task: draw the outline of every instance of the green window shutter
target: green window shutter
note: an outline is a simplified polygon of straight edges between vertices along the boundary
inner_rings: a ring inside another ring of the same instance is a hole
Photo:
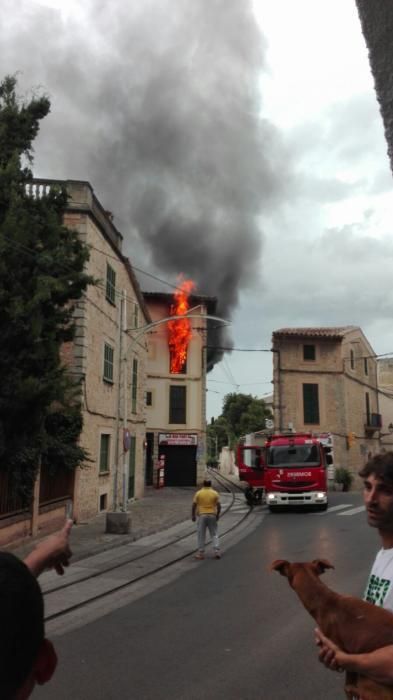
[[[108,382],[113,383],[113,378],[114,356],[114,349],[109,345],[105,343],[104,346],[104,362],[103,379]]]
[[[137,402],[138,380],[138,360],[134,357],[132,367],[132,373],[131,396],[131,400],[132,408],[131,406],[132,413],[137,413]]]
[[[101,472],[105,472],[109,471],[110,444],[110,435],[106,434],[102,434],[100,442],[100,448],[99,471]]]
[[[319,401],[318,384],[303,384],[303,397],[304,419],[304,424],[319,424],[320,420],[319,413]]]
[[[138,328],[139,318],[138,319],[139,311],[138,306],[135,302],[134,306],[133,315],[133,326],[135,329]]]
[[[106,289],[106,298],[111,304],[115,305],[116,301],[116,273],[114,269],[107,263]]]
[[[135,482],[136,455],[136,437],[132,435],[130,440],[129,461],[129,473],[128,494],[128,498],[134,498]]]

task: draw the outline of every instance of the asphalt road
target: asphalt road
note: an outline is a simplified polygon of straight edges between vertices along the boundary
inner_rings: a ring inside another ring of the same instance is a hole
[[[312,700],[319,698],[334,700],[345,695],[342,690],[343,677],[327,670],[318,663],[313,640],[313,622],[284,578],[267,569],[274,559],[307,560],[327,557],[336,569],[325,573],[325,583],[340,592],[362,595],[369,568],[378,545],[377,533],[367,526],[364,512],[350,512],[362,503],[360,494],[332,493],[331,506],[347,504],[342,510],[332,510],[322,515],[301,512],[265,514],[259,527],[239,543],[225,551],[222,560],[207,559],[169,585],[72,632],[55,638],[59,659],[59,667],[52,682],[34,693],[33,698],[64,700],[162,700]]]

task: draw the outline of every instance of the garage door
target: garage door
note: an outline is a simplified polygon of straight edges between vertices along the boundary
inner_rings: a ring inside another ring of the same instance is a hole
[[[175,446],[161,445],[159,449],[159,453],[165,455],[165,486],[196,486],[197,467],[196,454],[197,446]]]

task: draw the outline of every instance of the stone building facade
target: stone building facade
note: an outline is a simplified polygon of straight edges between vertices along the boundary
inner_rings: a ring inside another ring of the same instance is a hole
[[[87,520],[102,511],[116,509],[125,504],[129,498],[143,496],[145,483],[145,446],[146,430],[145,389],[147,345],[138,328],[146,326],[151,320],[130,262],[122,253],[122,236],[113,223],[113,216],[102,207],[89,183],[77,181],[60,181],[35,179],[29,187],[30,196],[39,197],[53,186],[65,186],[69,197],[63,224],[78,231],[80,238],[90,247],[90,257],[86,267],[86,272],[96,280],[96,284],[89,287],[75,308],[76,336],[74,341],[63,345],[61,354],[63,362],[79,384],[83,418],[83,428],[79,442],[88,452],[89,460],[73,474],[65,473],[52,475],[41,471],[36,481],[31,506],[1,514],[0,522],[0,545],[33,535],[52,531],[64,523],[65,515],[72,515],[76,522]]]
[[[202,318],[190,318],[192,336],[187,349],[187,359],[184,372],[172,373],[170,367],[170,354],[167,323],[158,323],[147,336],[148,348],[146,391],[146,448],[147,452],[146,467],[146,483],[151,486],[157,482],[157,469],[160,464],[165,465],[165,485],[170,486],[194,485],[202,481],[206,468],[206,370],[207,320],[202,317],[207,314],[215,314],[216,300],[210,297],[192,296],[188,302],[195,314],[200,314]],[[173,298],[172,294],[160,293],[144,293],[145,301],[152,321],[159,321],[169,316]]]
[[[274,416],[275,430],[293,429],[297,431],[310,431],[316,433],[331,433],[333,438],[333,452],[334,466],[346,467],[355,475],[371,454],[379,452],[383,425],[377,379],[377,361],[374,351],[359,327],[348,326],[333,328],[283,328],[273,332],[273,350]]]
[[[89,519],[102,511],[115,509],[130,498],[143,496],[145,479],[145,404],[146,345],[143,338],[137,343],[133,343],[137,327],[146,325],[150,319],[143,297],[129,261],[122,253],[122,236],[115,226],[111,213],[104,210],[88,182],[67,181],[59,184],[66,185],[69,201],[64,217],[65,225],[78,231],[81,238],[90,248],[90,256],[86,270],[98,283],[89,286],[83,299],[79,302],[75,313],[77,329],[75,341],[63,349],[63,358],[70,370],[81,383],[81,396],[84,422],[80,442],[89,453],[89,461],[76,472],[73,499],[73,516],[78,521]],[[36,181],[37,185],[51,187],[53,181]]]
[[[380,408],[383,419],[383,431],[381,434],[381,450],[393,450],[393,358],[382,357],[378,359],[378,384],[380,399]]]

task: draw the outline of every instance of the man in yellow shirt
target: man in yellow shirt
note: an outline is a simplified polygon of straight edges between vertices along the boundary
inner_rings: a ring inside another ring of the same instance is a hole
[[[203,486],[194,496],[192,507],[192,520],[194,523],[198,515],[197,531],[198,543],[198,552],[195,558],[200,560],[204,558],[206,531],[207,528],[212,539],[216,560],[221,558],[219,546],[219,540],[217,532],[217,525],[221,510],[221,506],[218,492],[213,489],[211,485],[211,480],[205,479],[203,482]]]

